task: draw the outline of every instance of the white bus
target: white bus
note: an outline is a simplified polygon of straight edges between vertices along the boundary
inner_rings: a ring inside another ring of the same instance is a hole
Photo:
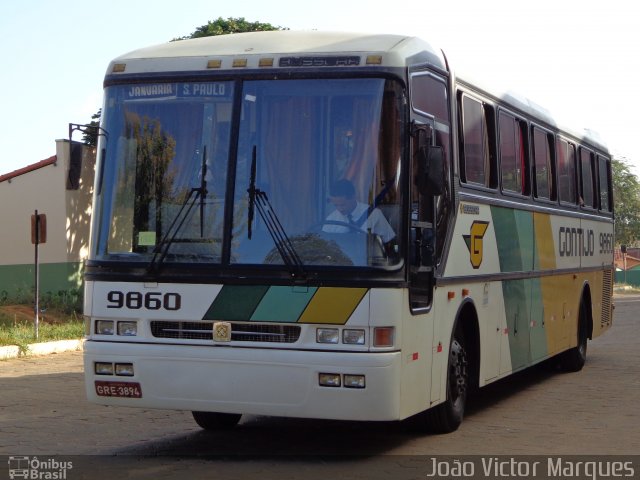
[[[454,431],[462,420],[468,393],[541,361],[559,362],[569,370],[579,370],[585,362],[587,342],[612,325],[613,219],[610,154],[595,136],[565,130],[544,110],[517,96],[490,92],[455,76],[442,53],[420,39],[402,36],[280,31],[227,35],[174,42],[131,52],[112,61],[106,74],[90,253],[85,272],[87,333],[84,354],[87,398],[99,404],[192,411],[197,424],[206,429],[232,427],[243,414],[371,421],[408,419],[438,432]]]

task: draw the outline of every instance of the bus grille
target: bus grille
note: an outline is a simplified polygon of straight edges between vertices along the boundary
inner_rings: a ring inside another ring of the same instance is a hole
[[[232,332],[231,341],[252,342],[291,343],[296,342],[300,335],[301,326],[293,325],[232,323]],[[213,340],[213,322],[190,322],[168,321],[151,321],[151,330],[154,337],[159,338],[183,339],[198,340]]]
[[[610,325],[611,321],[611,300],[613,292],[613,270],[605,270],[603,280],[603,299],[602,304],[601,325]]]

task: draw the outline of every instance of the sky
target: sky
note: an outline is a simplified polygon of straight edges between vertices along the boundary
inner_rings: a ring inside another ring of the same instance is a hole
[[[515,91],[550,110],[561,123],[579,132],[585,127],[598,132],[614,155],[626,159],[635,174],[640,176],[640,90],[637,77],[640,73],[640,3],[623,0],[536,0],[528,3],[509,0],[425,0],[419,3],[376,0],[324,0],[313,4],[288,0],[197,0],[167,1],[111,0],[97,3],[74,0],[22,0],[1,2],[0,15],[0,175],[55,155],[55,139],[68,138],[68,123],[89,123],[102,104],[102,82],[109,62],[121,54],[190,34],[198,27],[220,17],[239,17],[296,30],[350,31],[403,34],[420,37],[444,51],[452,67],[501,90]],[[82,140],[78,132],[73,139]]]

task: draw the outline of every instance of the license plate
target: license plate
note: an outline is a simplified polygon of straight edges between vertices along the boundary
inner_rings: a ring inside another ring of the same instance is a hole
[[[95,381],[95,389],[98,396],[115,397],[137,398],[141,398],[142,394],[140,384],[136,382],[124,382],[102,381]]]

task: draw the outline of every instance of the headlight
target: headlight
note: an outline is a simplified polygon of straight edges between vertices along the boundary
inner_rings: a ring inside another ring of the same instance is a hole
[[[117,334],[123,336],[137,336],[137,322],[129,321],[119,321],[117,324]]]
[[[343,332],[343,340],[342,340],[344,344],[359,345],[365,345],[365,330],[355,329],[344,329]]]
[[[114,367],[112,363],[104,362],[95,362],[94,365],[94,371],[96,375],[113,375],[114,371]]]
[[[333,344],[339,344],[339,329],[322,328],[318,328],[316,332],[316,340],[318,343]]]
[[[365,383],[365,375],[360,375],[344,374],[344,387],[349,388],[365,388],[366,384]]]
[[[319,373],[319,385],[327,387],[341,387],[341,378],[340,374],[330,373]]]
[[[95,333],[102,335],[114,335],[114,321],[110,320],[97,320],[95,323]]]
[[[133,364],[129,363],[116,363],[115,366],[115,374],[119,376],[132,376],[134,375],[134,371]]]

